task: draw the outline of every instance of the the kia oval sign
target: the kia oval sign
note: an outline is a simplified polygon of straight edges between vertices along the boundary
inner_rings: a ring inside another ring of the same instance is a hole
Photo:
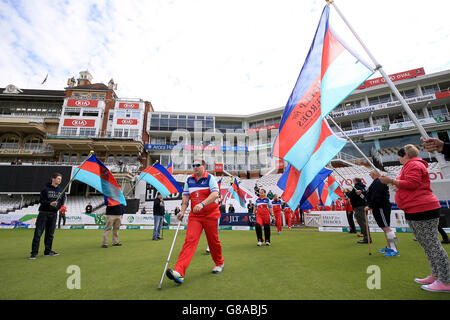
[[[88,100],[72,99],[68,99],[67,104],[67,106],[72,107],[97,107],[98,105],[98,100]]]
[[[95,120],[87,119],[65,119],[63,123],[63,126],[68,127],[95,127]]]

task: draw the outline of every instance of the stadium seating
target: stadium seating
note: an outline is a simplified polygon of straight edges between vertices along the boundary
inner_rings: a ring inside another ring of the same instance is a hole
[[[0,213],[17,212],[15,211],[24,207],[27,207],[39,201],[39,196],[37,195],[24,195],[22,196],[17,194],[12,197],[8,195],[0,195]]]

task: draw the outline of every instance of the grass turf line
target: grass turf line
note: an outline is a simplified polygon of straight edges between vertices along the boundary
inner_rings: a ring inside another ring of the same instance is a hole
[[[224,272],[216,275],[211,273],[214,264],[209,254],[205,254],[206,238],[202,235],[196,252],[187,271],[184,284],[178,285],[165,277],[161,291],[157,289],[172,242],[175,230],[164,230],[164,241],[152,241],[152,230],[120,230],[119,237],[123,247],[100,248],[103,230],[56,230],[53,249],[61,254],[56,257],[44,257],[43,236],[41,240],[40,252],[36,260],[28,260],[34,229],[17,229],[13,230],[0,230],[0,299],[130,299],[134,300],[147,299],[187,299],[191,300],[242,299],[257,300],[272,299],[290,300],[329,299],[336,300],[381,299],[450,299],[449,294],[425,292],[412,280],[416,277],[425,277],[431,272],[423,250],[410,234],[397,233],[401,257],[385,257],[376,251],[386,245],[383,233],[373,233],[372,255],[368,256],[368,246],[355,243],[359,239],[353,234],[320,232],[309,230],[284,230],[281,236],[272,228],[272,246],[257,247],[255,231],[239,231],[223,230],[219,232],[225,263]],[[368,290],[366,283],[368,278],[367,267],[375,264],[381,268],[381,289]],[[70,275],[66,271],[69,265],[78,265],[81,270],[81,289],[68,289],[66,283]],[[185,231],[180,229],[168,267],[173,267],[184,242]],[[443,245],[448,253],[450,246]]]

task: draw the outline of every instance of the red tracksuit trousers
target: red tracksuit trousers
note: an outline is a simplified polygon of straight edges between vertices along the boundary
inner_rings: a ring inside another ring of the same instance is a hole
[[[275,222],[276,228],[277,226],[277,231],[280,232],[282,231],[282,223],[281,210],[279,211],[275,211],[274,209]]]
[[[188,222],[185,242],[179,256],[174,269],[183,276],[184,276],[194,254],[198,244],[202,232],[204,229],[210,251],[211,256],[216,266],[221,266],[224,262],[222,255],[221,244],[218,237],[218,219],[209,217],[195,217],[190,214]]]

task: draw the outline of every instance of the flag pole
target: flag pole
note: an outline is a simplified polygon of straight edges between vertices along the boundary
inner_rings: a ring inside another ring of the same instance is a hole
[[[63,190],[59,195],[56,200],[56,202],[58,202],[64,193],[67,189],[68,187],[74,179],[81,169],[81,168],[88,159],[94,154],[94,150],[91,150],[87,157],[81,164],[76,172],[70,180],[66,185]]]
[[[338,8],[334,2],[334,0],[325,0],[328,5],[332,5],[336,11],[350,30],[360,44],[368,55],[376,67],[375,70],[378,70],[394,94],[400,102],[403,108],[406,112],[411,120],[415,125],[419,131],[422,136],[426,139],[428,139],[429,135],[420,123],[415,115],[387,74],[385,72],[382,67],[368,49],[357,34]],[[435,150],[433,153],[438,162],[442,172],[446,177],[450,176],[450,167],[446,163],[444,157]]]
[[[360,149],[352,140],[352,139],[347,136],[347,135],[342,129],[334,120],[331,116],[327,116],[327,120],[328,118],[338,129],[343,135],[355,148],[376,171],[381,174],[381,173],[365,154]]]
[[[144,172],[144,173],[138,180],[135,184],[128,192],[125,196],[126,197],[128,197],[130,194],[136,187],[140,180],[141,182],[142,178],[142,177],[146,175],[147,173],[148,175],[148,172]],[[156,160],[154,164],[158,163],[159,161],[160,160]]]

